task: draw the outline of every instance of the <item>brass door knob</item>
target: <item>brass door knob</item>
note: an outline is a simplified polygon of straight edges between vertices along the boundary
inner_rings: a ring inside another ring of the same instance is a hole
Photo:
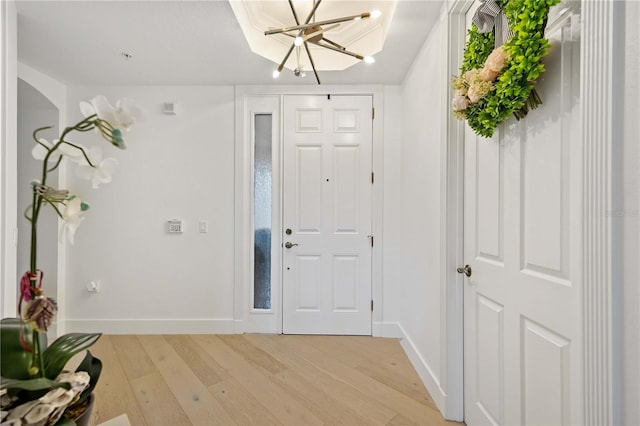
[[[470,277],[472,273],[472,270],[470,266],[468,265],[463,266],[465,267],[459,267],[457,268],[457,272],[461,274],[463,273],[468,277]]]

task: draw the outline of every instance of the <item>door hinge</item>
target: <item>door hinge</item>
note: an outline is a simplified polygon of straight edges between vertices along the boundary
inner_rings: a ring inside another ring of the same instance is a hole
[[[371,243],[371,247],[375,246],[374,245],[374,236],[372,235],[368,235],[368,239],[369,238]]]
[[[372,107],[372,119],[375,119],[375,108]]]
[[[374,181],[374,172],[371,172],[371,182],[373,185]]]
[[[371,300],[371,309],[372,313],[374,309],[374,302],[375,301]]]

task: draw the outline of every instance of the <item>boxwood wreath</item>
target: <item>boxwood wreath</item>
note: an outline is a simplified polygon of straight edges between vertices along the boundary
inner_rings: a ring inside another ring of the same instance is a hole
[[[547,54],[550,45],[544,34],[550,7],[560,2],[560,0],[502,0],[497,2],[505,14],[513,36],[501,46],[494,49],[495,30],[481,34],[474,23],[468,33],[469,38],[465,49],[463,63],[460,69],[460,76],[455,77],[452,84],[455,92],[452,104],[455,116],[460,119],[466,119],[470,127],[480,136],[491,137],[496,127],[512,114],[519,120],[525,116],[530,108],[534,109],[543,102],[534,89],[535,82],[546,69],[540,60]]]

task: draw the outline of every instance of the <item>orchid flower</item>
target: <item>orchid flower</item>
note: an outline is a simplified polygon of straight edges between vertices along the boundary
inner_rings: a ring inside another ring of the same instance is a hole
[[[58,310],[57,302],[53,298],[41,296],[39,296],[30,301],[23,316],[24,320],[32,324],[32,327],[39,332],[46,333],[54,317]]]
[[[112,177],[111,177],[118,163],[115,158],[102,159],[102,152],[99,147],[93,147],[89,149],[88,156],[93,165],[93,167],[89,165],[86,161],[78,166],[77,170],[77,174],[80,178],[92,181],[92,187],[95,189],[99,188],[101,183],[107,183],[111,182]]]
[[[97,130],[110,142],[115,146],[122,149],[126,148],[123,136],[123,131],[128,131],[141,114],[141,110],[129,99],[125,98],[117,101],[115,109],[104,96],[98,95],[89,102],[80,102],[80,110],[85,117],[96,115],[98,118],[95,123]]]
[[[64,242],[65,236],[72,245],[74,242],[74,235],[80,223],[84,220],[83,213],[89,209],[89,205],[77,197],[72,197],[67,203],[62,213],[62,219],[64,222],[59,235],[60,242]]]

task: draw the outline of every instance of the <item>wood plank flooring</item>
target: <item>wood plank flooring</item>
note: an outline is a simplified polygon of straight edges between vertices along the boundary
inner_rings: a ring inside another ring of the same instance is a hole
[[[105,363],[97,390],[92,424],[98,424],[125,413],[133,425],[422,425],[454,425],[443,419],[396,339],[342,336],[220,335],[142,335],[138,336],[104,335],[90,351]]]

